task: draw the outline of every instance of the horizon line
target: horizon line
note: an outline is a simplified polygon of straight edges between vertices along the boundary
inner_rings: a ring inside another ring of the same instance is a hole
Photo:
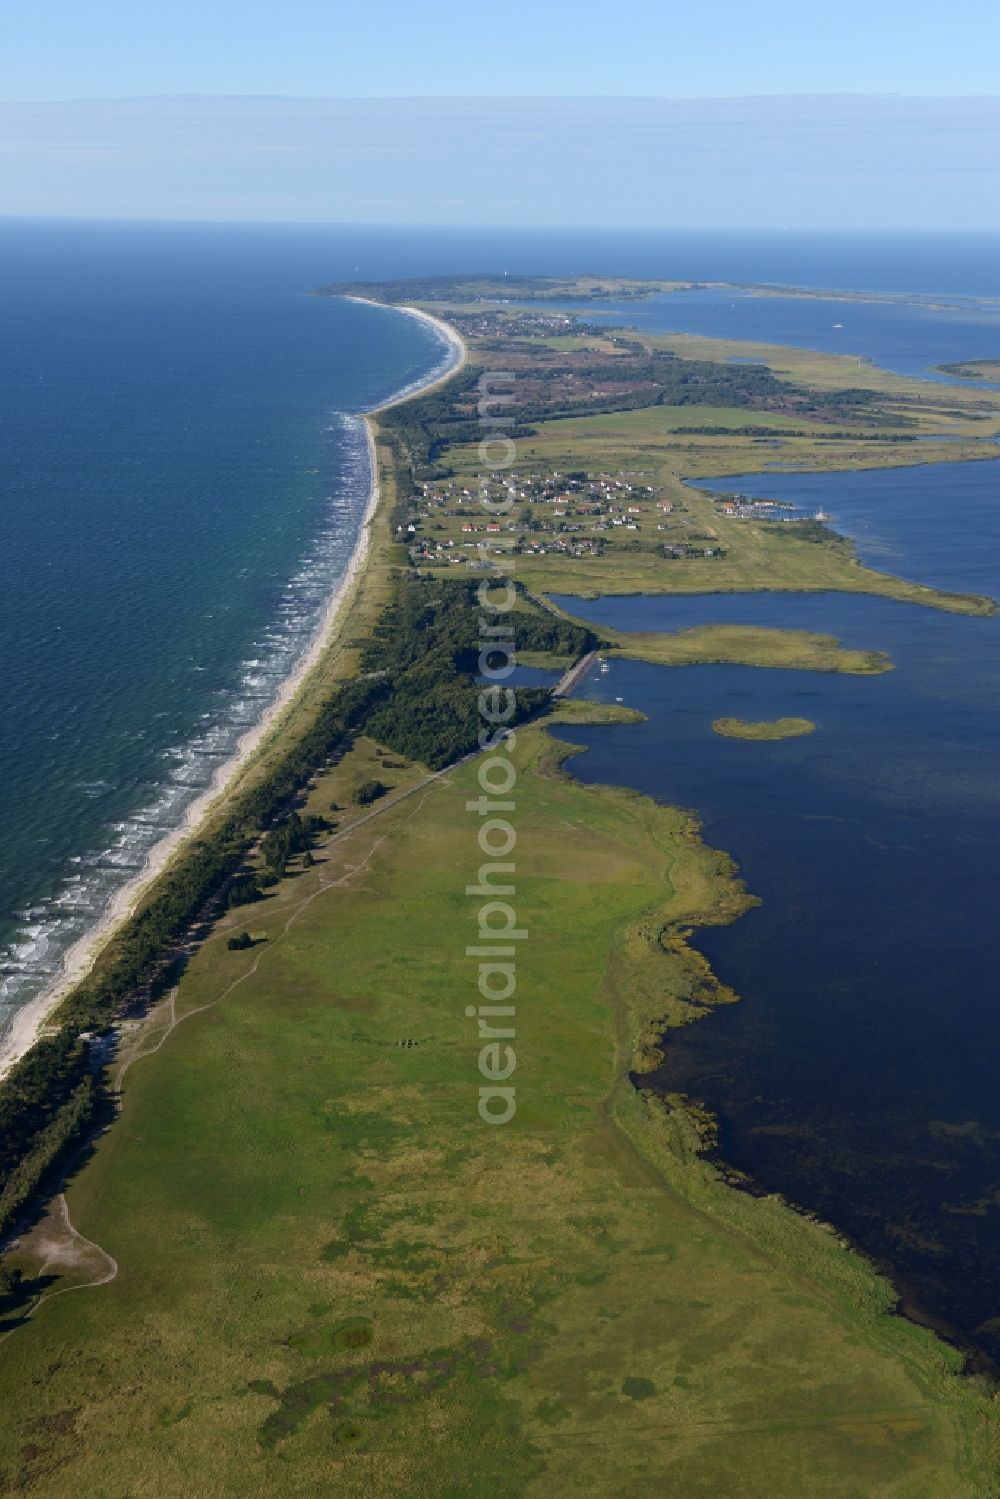
[[[754,236],[808,235],[830,237],[864,235],[923,237],[941,239],[966,237],[1000,238],[1000,227],[956,226],[941,229],[916,226],[841,225],[831,226],[784,225],[772,227],[694,224],[662,225],[621,225],[611,229],[602,224],[584,223],[519,224],[398,220],[353,220],[181,217],[167,216],[84,215],[68,213],[0,213],[0,225],[34,223],[153,225],[204,227],[376,230],[535,234],[568,233],[594,233],[613,237],[639,235],[690,234]]]
[[[1000,91],[992,93],[931,93],[894,91],[840,90],[834,91],[707,94],[667,93],[660,94],[602,93],[537,93],[467,94],[463,93],[397,94],[327,94],[239,93],[191,91],[111,95],[80,95],[49,97],[0,97],[0,105],[149,103],[154,102],[190,103],[221,102],[328,103],[513,103],[542,102],[695,103],[777,101],[865,100],[947,102],[1000,101]]]

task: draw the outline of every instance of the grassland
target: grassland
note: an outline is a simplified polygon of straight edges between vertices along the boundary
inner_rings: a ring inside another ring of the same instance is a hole
[[[699,1141],[686,1118],[635,1092],[625,1074],[647,1058],[660,1016],[687,1019],[726,999],[683,940],[690,923],[731,919],[747,902],[726,858],[705,847],[687,815],[625,792],[590,790],[563,776],[544,730],[528,729],[517,746],[518,907],[532,928],[519,965],[518,1114],[502,1131],[484,1128],[476,1113],[476,1042],[464,1013],[476,981],[464,951],[475,913],[463,890],[480,857],[465,801],[477,791],[474,765],[438,780],[317,850],[317,865],[291,873],[257,916],[269,939],[245,954],[227,951],[228,917],[197,954],[168,1014],[152,1015],[123,1081],[122,1115],[67,1193],[74,1224],[118,1263],[111,1283],[50,1300],[1,1349],[0,1395],[6,1415],[0,1462],[8,1490],[37,1495],[303,1495],[386,1496],[698,1494],[756,1499],[809,1496],[961,1496],[988,1493],[987,1400],[953,1375],[959,1359],[929,1334],[889,1314],[889,1289],[828,1231],[768,1202],[731,1192],[695,1154]],[[314,787],[315,805],[341,802],[378,753],[367,745]]]
[[[654,405],[532,422],[518,444],[518,476],[573,470],[637,474],[657,490],[657,501],[640,501],[636,535],[609,534],[599,557],[525,553],[518,557],[518,576],[536,593],[606,594],[832,590],[870,593],[956,612],[993,612],[994,601],[937,590],[860,564],[851,544],[831,533],[822,541],[804,538],[782,522],[725,515],[716,497],[692,486],[700,476],[721,478],[771,466],[803,472],[906,467],[931,463],[997,459],[1000,430],[1000,392],[957,386],[933,386],[840,356],[686,335],[642,335],[647,349],[703,361],[757,360],[791,388],[841,394],[861,387],[874,394],[875,406],[860,409],[849,422],[840,413],[811,421],[771,411],[750,411],[744,406]],[[459,483],[470,484],[479,471],[477,445],[473,440],[447,447],[439,463]],[[569,347],[606,359],[600,340],[589,336],[572,339],[538,337],[517,342],[542,354]],[[712,547],[714,556],[664,559],[661,545],[695,539]],[[471,364],[503,361],[503,343],[484,341],[471,347]],[[460,546],[463,541],[459,526],[435,522],[434,532]],[[661,523],[660,500],[674,507],[668,522]]]
[[[552,725],[574,724],[592,726],[644,722],[647,716],[639,710],[618,703],[601,703],[578,698],[566,698],[553,705],[547,715],[547,722]]]
[[[753,741],[776,741],[788,738],[804,736],[815,732],[816,724],[809,719],[798,717],[786,717],[771,721],[750,721],[737,718],[718,718],[712,724],[714,732],[724,737],[736,738]]]
[[[482,860],[467,802],[479,792],[474,761],[435,776],[366,738],[312,780],[301,806],[338,824],[254,907],[217,918],[175,989],[144,1018],[126,1023],[113,1070],[122,1110],[13,1258],[40,1296],[28,1321],[0,1324],[0,1492],[107,1499],[328,1495],[370,1499],[693,1494],[726,1499],[970,1499],[995,1494],[995,1402],[989,1389],[959,1376],[960,1355],[893,1312],[892,1288],[832,1232],[773,1199],[732,1191],[700,1154],[712,1127],[679,1099],[658,1102],[630,1080],[654,1064],[663,1027],[689,1024],[734,999],[687,941],[693,927],[736,919],[752,903],[727,856],[707,847],[690,815],[621,790],[584,787],[561,770],[573,724],[628,721],[633,710],[568,700],[517,736],[517,908],[530,932],[518,956],[517,1116],[493,1130],[476,1113],[478,1041],[465,1009],[475,998],[476,903],[464,893]],[[726,453],[735,473],[753,466],[754,438],[677,435],[678,425],[741,426],[747,411],[655,409],[542,423],[522,445],[527,464],[647,468],[676,500],[670,535],[713,534],[725,555],[673,561],[616,544],[601,558],[519,557],[517,575],[537,592],[708,591],[739,588],[856,588],[963,610],[988,608],[864,570],[837,539],[809,543],[777,527],[721,516],[715,503],[682,485],[711,452]],[[677,665],[713,661],[870,673],[888,669],[886,658],[805,632],[708,627],[669,635],[607,633],[606,653]],[[323,667],[335,682],[351,674],[404,559],[389,530],[401,520],[399,437],[351,627]],[[392,788],[372,809],[351,805],[357,785],[377,776]],[[854,438],[858,460],[897,462],[897,445]],[[319,677],[288,717],[306,723],[324,689]],[[968,424],[977,456],[980,408],[971,401],[946,420]],[[471,449],[457,444],[443,458],[458,475],[475,471]],[[828,460],[816,433],[787,441],[817,464]],[[226,940],[249,924],[255,946],[230,952]],[[851,383],[835,360],[816,376]]]
[[[602,632],[612,644],[603,652],[611,659],[618,657],[672,666],[730,664],[787,669],[841,672],[854,675],[876,675],[891,669],[891,663],[883,652],[845,648],[833,637],[802,630],[783,630],[752,626],[718,625],[696,627],[676,632],[628,632],[606,629]]]

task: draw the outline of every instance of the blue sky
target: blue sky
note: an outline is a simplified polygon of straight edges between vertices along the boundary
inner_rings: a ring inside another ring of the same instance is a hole
[[[713,0],[703,3],[512,0],[493,6],[453,0],[336,4],[334,0],[92,0],[45,0],[36,6],[0,0],[0,214],[359,223],[727,228],[1000,229],[1000,5],[969,0],[951,14],[935,0],[846,0],[819,8],[797,0]]]
[[[860,92],[947,95],[997,92],[1000,10],[994,0],[967,0],[950,10],[938,0],[839,0],[836,4],[791,0],[631,0],[510,0],[488,5],[469,0],[349,0],[102,0],[4,0],[0,9],[0,99],[70,99],[168,93],[278,94],[320,97],[467,94],[707,96]]]

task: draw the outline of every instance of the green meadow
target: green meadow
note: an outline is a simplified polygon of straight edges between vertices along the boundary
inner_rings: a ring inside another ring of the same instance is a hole
[[[1000,392],[961,386],[934,387],[843,356],[684,335],[642,335],[648,349],[669,351],[683,358],[724,362],[734,359],[759,361],[788,386],[835,393],[862,386],[878,395],[877,411],[862,409],[849,424],[841,414],[822,421],[740,407],[665,404],[538,421],[517,442],[517,472],[528,475],[569,470],[641,473],[675,509],[664,524],[657,504],[641,501],[640,532],[633,541],[619,532],[608,534],[603,555],[578,557],[553,553],[518,556],[518,577],[537,593],[562,592],[594,597],[600,594],[834,590],[875,594],[955,612],[993,612],[993,601],[936,590],[860,564],[850,544],[831,535],[823,542],[804,539],[779,522],[727,516],[710,495],[689,486],[701,476],[723,478],[777,464],[784,470],[818,471],[907,466],[965,460],[996,460],[1000,421]],[[462,480],[478,474],[479,460],[475,442],[448,447],[441,462]],[[714,547],[715,556],[663,559],[657,545],[696,539]],[[577,350],[602,347],[600,339],[533,339],[539,351],[571,345]],[[470,345],[471,364],[502,361],[502,350]]]
[[[656,1100],[632,1081],[655,1064],[664,1033],[736,1001],[688,941],[696,927],[737,920],[754,902],[727,855],[707,846],[692,815],[626,791],[582,785],[564,771],[574,724],[636,723],[636,710],[569,699],[517,733],[512,904],[526,933],[517,954],[515,1117],[499,1126],[480,1118],[477,966],[479,845],[477,759],[435,775],[365,737],[308,784],[301,808],[334,824],[261,900],[217,918],[173,989],[146,1014],[123,1021],[111,1078],[121,1109],[4,1264],[25,1274],[32,1298],[0,1314],[0,1493],[43,1499],[246,1499],[361,1499],[704,1495],[708,1499],[980,1499],[996,1495],[996,1396],[941,1339],[897,1315],[893,1289],[832,1230],[776,1199],[735,1190],[706,1158],[715,1124],[682,1098]],[[809,541],[774,524],[729,517],[684,479],[760,467],[760,439],[736,433],[752,419],[796,466],[845,467],[985,455],[1000,422],[1000,404],[967,387],[942,394],[836,357],[673,338],[660,342],[702,359],[757,354],[790,379],[835,389],[871,380],[905,417],[917,441],[897,444],[841,435],[737,408],[661,407],[541,422],[518,445],[522,469],[643,469],[675,504],[665,537],[709,537],[720,555],[672,560],[616,537],[602,557],[518,556],[519,610],[538,610],[545,594],[842,588],[983,613],[991,601],[939,593],[862,567],[838,537]],[[382,425],[379,454],[383,483],[370,554],[337,640],[245,775],[260,775],[283,739],[307,729],[332,687],[352,675],[406,559],[390,533],[408,500],[400,482],[414,429]],[[807,632],[709,626],[668,634],[602,632],[601,654],[677,666],[715,662],[871,674],[891,669],[886,656]],[[475,473],[475,447],[464,443],[441,455],[458,476]],[[378,778],[388,790],[373,806],[356,805],[357,788]],[[783,722],[737,726],[744,737],[771,737]],[[650,501],[640,538],[662,521]],[[492,356],[473,341],[471,366]]]
[[[716,664],[733,664],[787,669],[841,672],[854,675],[878,674],[891,669],[891,663],[883,652],[845,648],[834,637],[796,629],[780,630],[757,626],[725,625],[705,625],[674,632],[628,632],[605,629],[604,634],[612,644],[604,653],[610,660],[619,657],[672,666]]]
[[[518,951],[516,1117],[496,1127],[479,1119],[474,961],[478,903],[464,894],[482,858],[466,800],[478,792],[475,762],[431,781],[371,819],[334,836],[253,912],[266,937],[247,953],[226,950],[229,916],[196,954],[168,1013],[154,1013],[125,1056],[121,1115],[67,1190],[73,1225],[119,1265],[111,1283],[50,1298],[0,1346],[1,1490],[38,1496],[384,1496],[698,1494],[756,1499],[810,1496],[957,1498],[989,1493],[989,1399],[957,1375],[958,1354],[893,1313],[890,1289],[826,1227],[728,1188],[696,1154],[702,1142],[689,1117],[637,1094],[626,1073],[649,1062],[660,1019],[683,1023],[730,999],[684,942],[691,923],[733,919],[748,902],[726,857],[705,847],[688,815],[626,792],[587,789],[565,776],[546,732],[522,730],[516,750],[516,909],[529,934]],[[338,801],[379,756],[370,744],[313,788],[314,797]]]

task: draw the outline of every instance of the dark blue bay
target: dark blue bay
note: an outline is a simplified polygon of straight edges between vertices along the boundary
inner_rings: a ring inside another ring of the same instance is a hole
[[[998,1359],[1000,1235],[1000,1093],[998,1081],[1000,934],[1000,618],[969,618],[865,596],[768,594],[560,601],[580,616],[626,629],[675,629],[716,622],[803,628],[834,634],[849,645],[888,650],[897,669],[875,678],[730,667],[667,669],[624,662],[582,684],[580,694],[623,700],[650,715],[645,725],[571,731],[589,752],[570,763],[582,780],[627,784],[698,811],[708,840],[732,853],[762,906],[731,926],[699,932],[696,943],[743,1001],[669,1037],[655,1085],[703,1098],[722,1118],[722,1153],[762,1183],[828,1216],[895,1272],[910,1305]],[[722,484],[830,510],[869,560],[925,582],[1000,595],[1000,465],[956,464],[928,469],[821,475],[742,476]],[[718,715],[767,720],[785,715],[807,716],[818,724],[815,735],[773,744],[717,737],[710,726]]]

